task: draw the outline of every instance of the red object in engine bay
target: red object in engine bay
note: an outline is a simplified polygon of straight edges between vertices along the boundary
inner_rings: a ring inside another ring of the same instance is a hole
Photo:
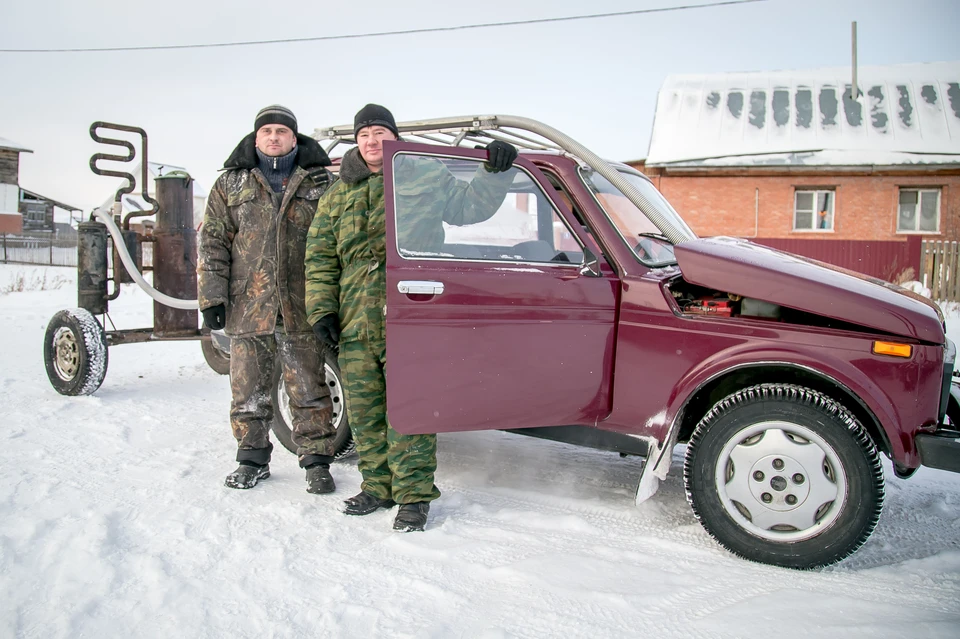
[[[732,316],[732,302],[726,298],[703,297],[686,304],[682,310],[686,313],[705,315],[714,315],[728,317]]]

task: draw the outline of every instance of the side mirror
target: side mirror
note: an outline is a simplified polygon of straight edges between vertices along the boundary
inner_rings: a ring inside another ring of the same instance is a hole
[[[601,271],[598,257],[591,252],[588,248],[584,247],[583,259],[580,266],[579,271],[580,275],[591,277],[601,277]]]

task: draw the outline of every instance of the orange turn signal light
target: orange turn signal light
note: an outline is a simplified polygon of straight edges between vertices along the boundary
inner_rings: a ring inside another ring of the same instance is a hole
[[[881,355],[888,355],[897,357],[910,358],[912,354],[912,346],[908,344],[889,342],[875,341],[873,344],[873,353]]]

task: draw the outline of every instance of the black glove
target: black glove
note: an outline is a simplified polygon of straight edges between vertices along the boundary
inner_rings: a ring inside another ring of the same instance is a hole
[[[484,147],[488,152],[488,160],[485,167],[491,172],[502,172],[511,168],[518,155],[517,148],[508,143],[496,140]]]
[[[225,304],[220,304],[201,310],[201,311],[205,325],[212,330],[222,330],[225,326]]]
[[[340,335],[340,327],[339,318],[336,313],[330,313],[321,317],[313,326],[313,331],[318,340],[331,349],[337,349]]]

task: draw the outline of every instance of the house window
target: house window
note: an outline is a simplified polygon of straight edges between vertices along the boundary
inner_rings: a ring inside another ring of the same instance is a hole
[[[939,232],[940,189],[901,189],[899,196],[898,224],[897,228],[898,232],[912,232],[935,233]]]
[[[44,203],[34,202],[25,202],[25,219],[30,222],[43,223],[46,219],[46,207]]]
[[[831,190],[796,190],[795,197],[794,230],[813,231],[832,231],[834,227],[834,214],[835,192]]]

